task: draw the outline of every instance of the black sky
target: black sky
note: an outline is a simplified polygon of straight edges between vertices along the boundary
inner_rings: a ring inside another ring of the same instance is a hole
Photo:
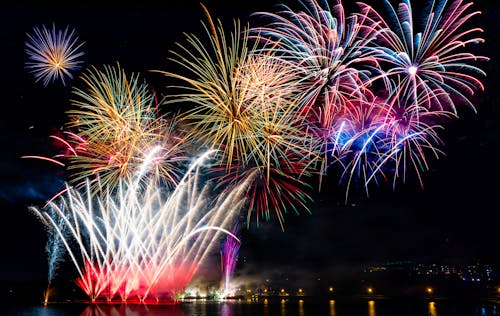
[[[492,59],[481,66],[489,75],[484,80],[486,91],[479,94],[476,102],[478,114],[465,113],[463,118],[447,126],[443,136],[445,157],[430,162],[431,169],[424,175],[424,190],[414,181],[399,185],[395,191],[385,185],[371,190],[370,196],[354,196],[344,205],[343,191],[332,182],[319,193],[311,207],[312,214],[287,214],[284,232],[277,222],[254,224],[244,232],[241,256],[245,258],[245,269],[250,271],[305,270],[317,273],[389,260],[468,261],[479,259],[500,265],[500,206],[499,182],[500,176],[500,123],[497,58],[500,9],[498,5],[485,1],[476,1],[475,8],[484,12],[478,22],[485,30],[486,43],[477,49]],[[85,45],[84,67],[118,63],[128,72],[139,72],[155,90],[162,92],[166,83],[164,78],[148,70],[167,70],[169,66],[167,59],[175,41],[183,41],[185,32],[204,35],[200,22],[204,17],[198,1],[178,1],[170,7],[141,1],[141,5],[122,5],[116,7],[86,4],[69,7],[16,5],[0,7],[1,79],[0,87],[2,108],[0,116],[0,140],[3,150],[0,159],[0,209],[2,221],[0,232],[2,242],[0,280],[45,278],[46,270],[43,250],[45,237],[42,225],[26,209],[34,201],[42,201],[58,191],[62,183],[60,170],[45,163],[20,159],[21,155],[44,154],[50,147],[48,136],[65,123],[65,112],[70,105],[71,85],[66,87],[56,84],[45,87],[34,81],[24,68],[26,33],[43,24],[74,28]],[[274,10],[275,1],[233,1],[229,3],[212,0],[204,2],[214,17],[220,17],[230,31],[233,17],[245,21],[259,21],[251,13],[262,10]],[[355,8],[353,2],[344,1],[347,7]],[[380,0],[366,1],[380,6]]]

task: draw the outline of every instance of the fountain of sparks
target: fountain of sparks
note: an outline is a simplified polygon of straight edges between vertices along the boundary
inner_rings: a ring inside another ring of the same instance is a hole
[[[49,296],[52,283],[56,274],[56,271],[58,267],[63,260],[63,255],[65,251],[64,245],[62,240],[58,232],[54,229],[50,229],[50,226],[46,226],[48,227],[48,238],[45,250],[48,256],[48,274],[47,278],[48,282],[47,288],[44,294],[44,304],[48,303]],[[65,224],[63,218],[59,217],[57,224],[61,232],[65,232]],[[49,215],[52,217],[57,216],[54,214],[54,210],[50,210],[51,214]]]
[[[134,301],[144,303],[176,300],[177,294],[186,287],[221,236],[226,233],[239,241],[227,228],[233,226],[239,210],[243,205],[245,184],[226,189],[215,197],[209,196],[211,186],[209,181],[203,180],[201,169],[203,161],[207,159],[211,152],[204,154],[193,163],[176,188],[165,193],[154,178],[145,179],[146,169],[156,160],[154,148],[149,154],[143,167],[133,179],[121,179],[115,188],[103,187],[94,195],[88,182],[84,194],[71,187],[57,200],[50,202],[45,209],[31,208],[42,221],[57,232],[78,273],[77,284],[93,302]]]
[[[225,298],[229,297],[234,296],[234,291],[230,288],[231,280],[232,276],[235,269],[239,251],[240,245],[240,241],[236,238],[238,226],[235,226],[232,231],[232,235],[227,236],[222,247],[221,254],[221,264],[222,272],[223,292],[222,296]]]

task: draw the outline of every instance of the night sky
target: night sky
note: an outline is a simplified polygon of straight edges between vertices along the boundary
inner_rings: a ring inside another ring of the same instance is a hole
[[[354,193],[345,204],[343,188],[337,186],[335,175],[329,176],[321,192],[314,192],[315,200],[310,206],[311,214],[286,214],[284,232],[278,222],[262,223],[257,228],[254,222],[244,231],[240,253],[240,270],[260,276],[277,271],[303,271],[313,275],[342,275],[368,264],[393,260],[410,260],[432,262],[471,262],[475,259],[500,266],[500,185],[500,150],[499,69],[497,61],[500,7],[493,1],[476,1],[474,8],[483,11],[482,17],[474,22],[485,29],[486,44],[476,46],[477,52],[492,59],[480,66],[489,74],[483,81],[487,89],[474,99],[478,110],[477,115],[464,109],[462,118],[447,125],[442,135],[446,156],[430,161],[430,170],[423,175],[424,189],[411,176],[406,184],[399,183],[394,191],[388,183],[372,189],[369,196]],[[108,7],[86,5],[69,7],[13,6],[0,8],[1,82],[0,86],[2,109],[0,120],[2,153],[0,163],[1,261],[0,280],[37,280],[46,278],[45,233],[42,225],[26,208],[30,205],[40,205],[61,188],[64,180],[60,169],[45,162],[21,159],[22,155],[43,155],[52,152],[49,136],[66,122],[65,111],[69,109],[73,80],[65,87],[58,82],[45,87],[23,68],[27,57],[24,52],[26,36],[36,26],[56,24],[59,28],[73,27],[84,45],[84,67],[119,63],[128,73],[138,72],[158,94],[165,93],[166,78],[149,70],[169,70],[172,65],[167,59],[175,41],[183,41],[185,32],[204,36],[200,21],[205,19],[198,1],[181,0],[174,6],[157,6],[141,1],[139,7],[128,5]],[[212,0],[204,2],[213,16],[222,18],[227,31],[231,31],[233,17],[252,24],[265,22],[249,14],[262,10],[275,10],[275,1],[234,1],[230,4]],[[345,0],[346,8],[356,8],[353,4]],[[379,6],[381,1],[372,0],[367,2]]]

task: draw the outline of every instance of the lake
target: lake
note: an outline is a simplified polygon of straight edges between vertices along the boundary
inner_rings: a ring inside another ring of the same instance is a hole
[[[373,300],[282,300],[276,299],[257,302],[237,301],[204,301],[200,300],[183,302],[177,305],[143,305],[133,304],[89,305],[81,303],[64,303],[50,304],[46,306],[40,305],[5,304],[0,314],[4,315],[63,316],[69,315],[90,316],[103,316],[107,315],[118,316],[124,315],[139,316],[145,315],[190,316],[275,316],[387,316],[484,316],[497,315],[500,311],[500,301],[486,301],[442,300],[438,301],[422,300],[399,300],[395,299]]]

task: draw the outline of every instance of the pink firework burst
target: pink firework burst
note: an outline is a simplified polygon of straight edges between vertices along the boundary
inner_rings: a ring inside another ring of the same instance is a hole
[[[467,24],[481,11],[469,11],[473,3],[466,3],[462,0],[457,0],[450,2],[445,0],[433,1],[424,15],[423,27],[420,31],[416,25],[410,1],[404,0],[395,8],[385,1],[389,11],[390,23],[386,21],[380,14],[367,5],[362,5],[364,11],[377,29],[377,39],[369,43],[366,49],[375,53],[376,57],[384,66],[385,73],[371,80],[393,78],[397,84],[394,88],[397,94],[404,95],[410,106],[416,104],[429,110],[448,111],[457,116],[457,105],[464,103],[475,111],[475,105],[469,100],[476,90],[484,90],[484,86],[477,77],[486,75],[476,64],[482,61],[488,61],[487,57],[476,55],[465,49],[471,45],[485,42],[480,35],[483,31],[480,27],[467,28]]]

